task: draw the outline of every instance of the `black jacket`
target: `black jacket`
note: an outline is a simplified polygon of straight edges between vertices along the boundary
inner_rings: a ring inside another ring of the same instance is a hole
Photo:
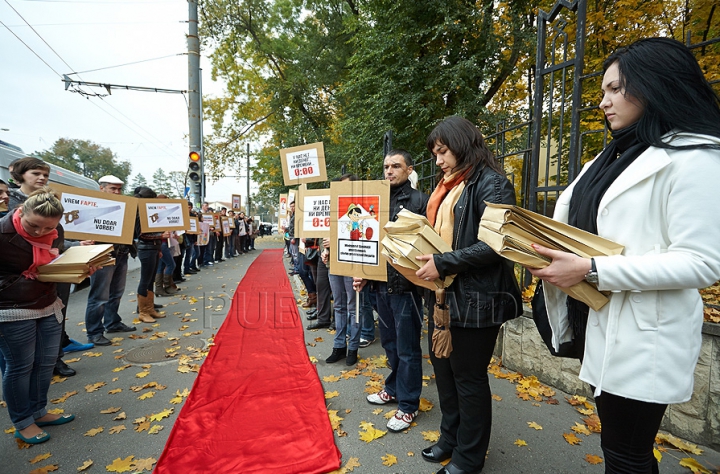
[[[0,221],[0,309],[12,309],[16,308],[37,309],[45,308],[53,304],[58,296],[55,283],[42,282],[25,278],[21,274],[33,264],[33,246],[17,233],[12,222],[12,213],[10,213]],[[52,248],[61,248],[64,241],[64,232],[62,226],[58,225],[58,238],[53,241]]]
[[[426,209],[429,196],[417,190],[413,189],[408,179],[404,184],[396,188],[391,187],[390,194],[390,208],[389,221],[396,221],[399,213],[403,208],[417,214],[426,215]],[[388,263],[387,266],[387,292],[396,294],[408,291],[413,291],[417,288]]]
[[[486,167],[475,171],[468,182],[454,208],[455,216],[452,247],[455,251],[434,255],[434,261],[441,277],[453,274],[457,275],[452,285],[448,288],[446,299],[451,311],[451,325],[455,327],[476,328],[495,326],[521,315],[523,310],[520,290],[515,276],[513,263],[501,257],[488,246],[477,238],[479,223],[486,206],[484,202],[508,204],[516,204],[514,189],[508,178]]]

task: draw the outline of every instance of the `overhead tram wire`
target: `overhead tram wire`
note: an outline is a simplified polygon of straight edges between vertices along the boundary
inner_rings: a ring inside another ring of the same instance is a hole
[[[131,65],[147,62],[173,57],[186,55],[188,53],[177,53],[175,54],[142,60],[128,63],[89,70],[77,72],[72,72],[66,75],[76,75],[93,72],[115,68]]]
[[[24,45],[39,59],[50,69],[57,75],[62,79],[62,75],[58,72],[35,51],[26,43],[11,29],[0,19],[0,23]]]

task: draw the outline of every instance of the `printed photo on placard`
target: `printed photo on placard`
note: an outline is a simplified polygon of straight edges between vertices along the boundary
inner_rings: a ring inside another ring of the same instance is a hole
[[[200,232],[196,244],[198,246],[203,246],[208,245],[209,241],[210,231],[210,224],[205,221],[199,221],[200,228]],[[211,216],[212,219],[212,215]]]
[[[187,230],[189,227],[189,214],[187,201],[180,199],[138,199],[138,211],[140,216],[141,232],[154,232],[180,230]]]
[[[288,212],[288,195],[286,194],[280,194],[279,199],[278,213],[278,217],[282,217],[281,218],[286,216]]]
[[[327,181],[327,175],[324,151],[324,147],[322,141],[310,144],[293,147],[280,150],[281,161],[283,173],[284,184],[288,186],[298,185],[302,183],[307,183]]]
[[[227,236],[231,235],[230,219],[229,218],[225,216],[221,216],[221,220],[222,230],[223,236]]]
[[[330,270],[331,274],[367,278],[382,281],[387,279],[386,262],[382,257],[380,243],[384,235],[384,228],[389,216],[389,181],[384,181],[331,182],[331,229]]]
[[[241,195],[233,194],[232,195],[232,210],[237,212],[241,211]]]
[[[51,187],[61,194],[60,199],[64,209],[64,213],[60,222],[63,226],[66,238],[77,240],[94,240],[100,243],[132,244],[133,234],[137,209],[137,199],[127,196],[108,193],[52,183]]]

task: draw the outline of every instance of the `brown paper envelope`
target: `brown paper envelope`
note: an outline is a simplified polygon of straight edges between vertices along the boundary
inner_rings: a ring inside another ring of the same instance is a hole
[[[71,283],[78,284],[85,280],[89,275],[86,273],[53,273],[51,274],[39,274],[37,280],[43,282]]]

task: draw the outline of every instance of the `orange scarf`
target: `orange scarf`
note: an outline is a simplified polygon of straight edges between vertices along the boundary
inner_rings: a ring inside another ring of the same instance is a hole
[[[33,263],[30,267],[22,273],[22,276],[28,279],[36,280],[38,273],[38,267],[49,263],[55,259],[59,254],[58,248],[52,248],[53,241],[58,237],[58,233],[57,229],[53,229],[50,233],[42,236],[32,236],[26,232],[21,223],[20,209],[17,209],[12,217],[13,225],[17,233],[33,246]]]
[[[441,204],[447,195],[456,185],[464,180],[473,168],[469,168],[466,170],[458,174],[447,181],[444,176],[431,195],[427,205],[427,210],[426,214],[429,221],[433,227],[435,224],[438,210]]]

